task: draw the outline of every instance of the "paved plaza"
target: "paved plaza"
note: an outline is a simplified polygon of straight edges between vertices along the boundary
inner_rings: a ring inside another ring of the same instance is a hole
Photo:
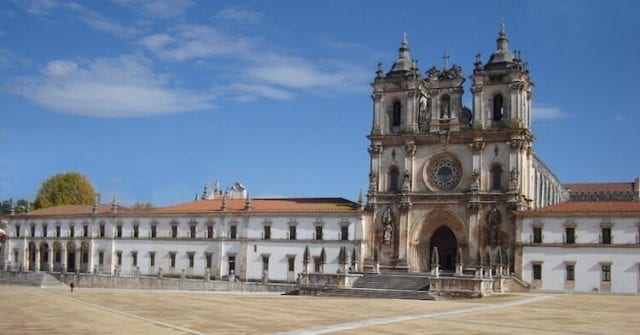
[[[557,295],[535,294],[494,296],[489,298],[469,300],[417,301],[405,300],[339,298],[256,294],[168,291],[116,290],[77,288],[73,293],[61,288],[35,288],[12,286],[0,286],[0,333],[5,334],[324,334],[332,333],[351,334],[637,334],[640,327],[640,297],[636,295],[585,295],[561,294]]]

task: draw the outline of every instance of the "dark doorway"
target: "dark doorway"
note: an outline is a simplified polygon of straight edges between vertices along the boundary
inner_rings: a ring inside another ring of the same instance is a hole
[[[452,230],[445,226],[440,226],[432,236],[430,242],[430,252],[433,252],[433,248],[436,247],[438,251],[440,270],[455,270],[455,261],[457,249],[457,240]]]
[[[75,250],[71,251],[68,251],[67,256],[67,267],[66,271],[69,272],[75,272],[76,263],[75,260],[76,257]]]

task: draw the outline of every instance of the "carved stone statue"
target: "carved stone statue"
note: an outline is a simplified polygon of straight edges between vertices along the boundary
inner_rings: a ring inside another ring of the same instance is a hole
[[[373,172],[372,171],[369,175],[369,191],[374,192],[376,191],[377,177],[375,173]]]
[[[450,114],[449,105],[446,103],[445,103],[441,105],[440,118],[447,119],[445,118],[450,118]]]
[[[407,193],[405,192],[409,192],[411,189],[411,177],[409,172],[407,171],[409,170],[405,170],[403,177],[402,192]]]
[[[500,213],[494,204],[487,214],[488,236],[488,245],[495,246],[499,244],[500,234],[500,227],[499,229],[501,218]]]
[[[387,224],[384,228],[383,237],[385,245],[386,244],[390,244],[392,239],[392,233],[393,227],[389,224]]]
[[[474,169],[472,173],[472,180],[471,187],[470,185],[471,190],[478,190],[479,188],[479,173],[478,169]]]
[[[390,244],[392,240],[394,219],[393,214],[390,207],[387,207],[382,216],[383,235],[383,239],[385,244]]]

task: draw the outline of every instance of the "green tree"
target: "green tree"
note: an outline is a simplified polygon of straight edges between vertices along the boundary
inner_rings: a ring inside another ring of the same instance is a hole
[[[130,209],[138,211],[148,211],[154,209],[154,207],[152,203],[150,202],[145,203],[137,202],[130,207]]]
[[[94,189],[88,178],[81,174],[76,172],[68,172],[66,173],[60,173],[53,176],[44,181],[39,190],[34,204],[34,208],[44,208],[66,204],[85,204],[89,205],[94,203],[95,195]]]

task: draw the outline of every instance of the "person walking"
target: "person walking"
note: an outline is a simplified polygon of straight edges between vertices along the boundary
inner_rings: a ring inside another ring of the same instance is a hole
[[[72,282],[69,284],[71,293],[73,293],[74,287],[74,283]]]

